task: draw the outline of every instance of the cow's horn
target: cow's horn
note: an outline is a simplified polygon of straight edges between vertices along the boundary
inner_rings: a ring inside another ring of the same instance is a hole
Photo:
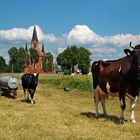
[[[136,47],[132,45],[132,41],[130,41],[130,44],[129,44],[131,48],[135,49],[134,48]]]

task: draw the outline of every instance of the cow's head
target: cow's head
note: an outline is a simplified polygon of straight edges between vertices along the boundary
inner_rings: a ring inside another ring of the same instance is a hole
[[[137,74],[137,77],[140,81],[140,45],[132,46],[132,42],[130,42],[130,47],[134,49],[133,50],[125,49],[124,51],[126,55],[131,57],[132,63],[132,67]]]
[[[32,81],[36,86],[38,83],[38,78],[39,74],[37,73],[33,73],[32,75],[31,73]]]

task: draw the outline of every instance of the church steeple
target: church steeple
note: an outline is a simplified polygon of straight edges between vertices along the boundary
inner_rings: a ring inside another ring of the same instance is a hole
[[[33,34],[32,39],[32,41],[37,41],[38,42],[37,32],[36,31],[36,27],[34,26]]]
[[[45,55],[44,43],[42,45],[42,51]]]
[[[32,37],[31,44],[32,48],[36,48],[37,47],[39,42],[38,39],[36,29],[35,25],[34,28]]]
[[[28,50],[27,41],[25,47],[25,51],[28,55]]]

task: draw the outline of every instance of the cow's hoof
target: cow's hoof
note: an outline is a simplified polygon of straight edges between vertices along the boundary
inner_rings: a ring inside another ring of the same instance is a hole
[[[35,101],[31,101],[31,104],[35,104]]]
[[[98,114],[95,115],[96,119],[97,119],[101,116]]]
[[[120,119],[120,123],[123,124],[125,124],[127,121],[128,120]]]
[[[136,122],[136,120],[130,120],[134,125]]]
[[[31,103],[31,100],[27,99],[26,101],[27,103]]]
[[[108,118],[110,116],[108,114],[104,114],[104,118]]]

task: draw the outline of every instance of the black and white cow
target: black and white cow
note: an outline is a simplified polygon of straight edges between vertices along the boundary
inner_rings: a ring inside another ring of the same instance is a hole
[[[28,101],[31,99],[31,103],[34,103],[33,99],[35,91],[36,91],[36,88],[38,84],[38,78],[39,74],[33,73],[34,74],[30,73],[32,74],[28,73],[26,73],[21,77],[23,90],[24,92],[25,100]]]

